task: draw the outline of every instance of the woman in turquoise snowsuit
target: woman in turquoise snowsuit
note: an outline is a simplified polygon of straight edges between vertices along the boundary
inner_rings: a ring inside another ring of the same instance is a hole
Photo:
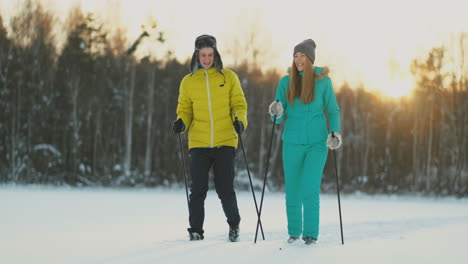
[[[337,148],[341,145],[340,124],[340,112],[331,81],[327,75],[328,69],[314,66],[315,54],[315,41],[308,39],[297,45],[294,49],[294,61],[292,65],[290,75],[284,76],[279,82],[274,102],[270,106],[270,114],[277,117],[277,123],[281,123],[285,119],[284,131],[282,136],[283,144],[283,165],[285,181],[286,206],[288,225],[289,243],[296,241],[301,235],[306,244],[312,244],[317,240],[319,232],[319,198],[322,176],[328,153],[327,146],[333,149]],[[329,120],[329,131],[327,126],[324,108]]]

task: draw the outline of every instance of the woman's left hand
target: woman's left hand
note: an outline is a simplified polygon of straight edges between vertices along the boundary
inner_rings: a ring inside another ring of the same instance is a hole
[[[336,132],[333,132],[328,135],[327,144],[328,147],[333,150],[336,149],[337,149],[341,146],[342,142],[342,138],[340,133]]]

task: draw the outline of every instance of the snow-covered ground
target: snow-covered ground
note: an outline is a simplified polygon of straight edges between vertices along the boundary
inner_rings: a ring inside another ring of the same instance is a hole
[[[291,245],[286,243],[287,237],[284,198],[283,193],[266,193],[262,217],[265,239],[253,244],[256,222],[256,215],[251,192],[238,192],[238,201],[242,219],[240,242],[232,243],[227,241],[227,227],[220,203],[214,191],[209,192],[206,203],[205,241],[189,242],[187,231],[188,217],[185,190],[145,189],[119,190],[111,189],[78,189],[0,186],[0,264],[28,263],[41,264],[61,263],[100,264],[129,263],[133,264],[160,263],[269,263],[358,263],[363,264],[374,263],[468,263],[468,200],[451,198],[425,198],[413,196],[387,196],[341,195],[345,245],[341,245],[337,199],[335,195],[322,195],[321,206],[321,229],[318,244],[306,247],[301,241]],[[258,201],[261,193],[257,193]]]

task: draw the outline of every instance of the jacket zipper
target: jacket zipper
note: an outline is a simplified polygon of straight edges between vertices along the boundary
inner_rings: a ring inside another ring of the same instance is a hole
[[[210,147],[214,147],[214,123],[213,119],[211,102],[210,87],[209,82],[208,73],[205,68],[204,70],[206,79],[206,83],[208,102],[208,108],[210,119]]]

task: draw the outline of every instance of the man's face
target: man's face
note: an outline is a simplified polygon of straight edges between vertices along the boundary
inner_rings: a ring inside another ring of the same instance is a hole
[[[199,50],[199,61],[201,65],[204,69],[209,69],[213,65],[214,59],[214,49],[212,48],[206,47]]]

